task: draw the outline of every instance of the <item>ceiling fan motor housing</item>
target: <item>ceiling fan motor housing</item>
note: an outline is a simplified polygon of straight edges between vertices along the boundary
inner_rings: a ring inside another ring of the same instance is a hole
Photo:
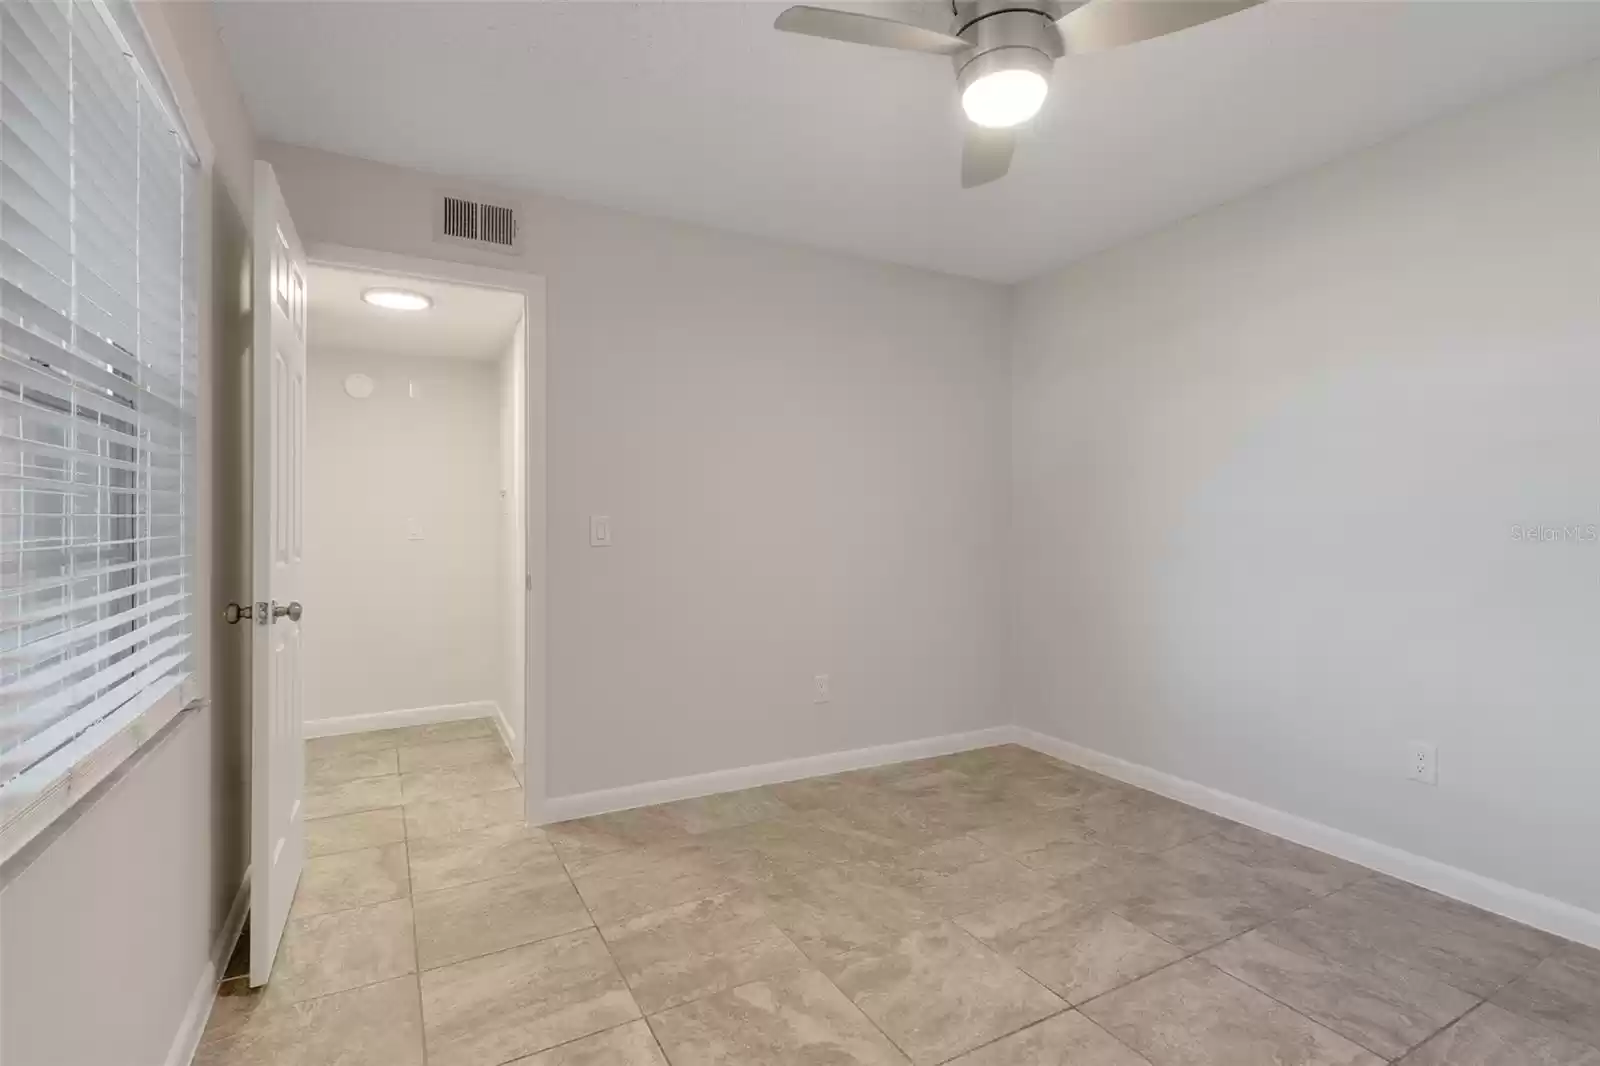
[[[962,91],[981,77],[1000,70],[1031,69],[1048,78],[1054,60],[1064,55],[1062,39],[1055,22],[1061,7],[1046,0],[976,0],[956,4],[955,34],[972,44],[970,48],[953,56],[959,87]]]

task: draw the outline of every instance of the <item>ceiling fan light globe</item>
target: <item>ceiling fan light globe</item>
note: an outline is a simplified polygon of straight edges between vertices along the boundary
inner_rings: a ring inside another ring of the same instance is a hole
[[[1048,81],[1037,72],[1029,69],[1009,69],[988,73],[971,82],[962,93],[963,111],[974,124],[987,128],[1009,128],[1027,121],[1039,112],[1048,93]]]

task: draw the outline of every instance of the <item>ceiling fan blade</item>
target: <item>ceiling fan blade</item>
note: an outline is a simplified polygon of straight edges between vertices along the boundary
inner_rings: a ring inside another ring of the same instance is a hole
[[[962,160],[962,187],[968,189],[983,185],[1005,176],[1009,169],[1016,146],[1015,131],[1008,129],[992,129],[969,125],[966,131]]]
[[[875,16],[805,5],[789,7],[775,20],[775,28],[783,31],[867,45],[935,54],[951,55],[971,47],[969,42],[947,33],[912,24]]]
[[[1098,52],[1167,35],[1253,7],[1265,0],[1090,0],[1061,17],[1057,23],[1068,55]]]

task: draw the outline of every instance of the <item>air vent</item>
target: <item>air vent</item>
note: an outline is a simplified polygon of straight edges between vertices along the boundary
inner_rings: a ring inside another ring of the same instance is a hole
[[[435,236],[443,240],[486,248],[510,254],[518,253],[520,245],[516,212],[512,207],[484,202],[476,199],[444,193],[440,198],[436,222]]]

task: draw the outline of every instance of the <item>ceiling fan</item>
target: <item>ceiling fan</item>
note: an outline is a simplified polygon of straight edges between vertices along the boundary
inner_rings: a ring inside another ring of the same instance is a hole
[[[951,56],[964,111],[969,120],[962,158],[962,187],[973,188],[1006,175],[1016,146],[1015,129],[1040,111],[1049,89],[1048,77],[1055,60],[1065,56],[1103,51],[1174,33],[1254,6],[1264,0],[1089,0],[1083,3],[1037,0],[956,0],[952,5],[953,21],[949,33],[880,16],[805,5],[790,7],[778,16],[774,27],[783,31],[874,46]]]

